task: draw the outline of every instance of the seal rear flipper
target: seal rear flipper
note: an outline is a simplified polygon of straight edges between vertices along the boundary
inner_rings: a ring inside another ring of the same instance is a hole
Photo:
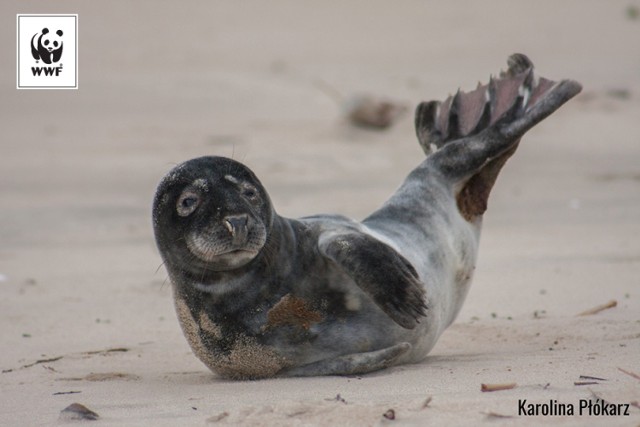
[[[509,68],[496,79],[491,78],[489,82],[468,93],[460,92],[442,102],[435,101],[419,104],[415,119],[416,131],[420,144],[427,155],[431,155],[427,161],[428,165],[439,170],[458,186],[457,202],[460,212],[469,221],[485,212],[489,194],[502,167],[517,148],[520,138],[531,128],[551,114],[581,90],[580,84],[570,80],[564,80],[558,83],[544,78],[534,76],[532,63],[524,54],[513,54],[508,61]]]
[[[344,375],[352,375],[363,374],[383,369],[393,365],[397,359],[411,349],[411,344],[405,342],[380,350],[362,353],[356,353],[329,359],[322,360],[306,365],[282,371],[280,375],[287,376],[301,376]]]
[[[328,234],[319,238],[319,249],[324,256],[338,264],[345,273],[349,275],[362,290],[366,292],[381,309],[398,324],[407,329],[413,329],[419,322],[419,318],[426,315],[425,293],[424,286],[410,262],[392,248],[371,236],[357,232],[336,235]]]

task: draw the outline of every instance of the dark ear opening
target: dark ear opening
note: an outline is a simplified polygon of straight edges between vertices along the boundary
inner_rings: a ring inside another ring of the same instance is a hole
[[[59,36],[62,36],[63,35],[63,31],[62,30],[58,30],[57,32],[56,30],[56,34]]]
[[[43,28],[42,33],[43,35],[48,33],[49,32],[48,28]]]

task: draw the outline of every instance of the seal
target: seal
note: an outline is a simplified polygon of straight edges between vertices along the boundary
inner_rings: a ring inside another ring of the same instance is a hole
[[[417,106],[415,122],[418,139],[427,156],[410,174],[388,201],[361,222],[337,215],[320,215],[291,220],[277,214],[263,185],[248,167],[232,159],[211,156],[192,159],[175,167],[161,180],[153,203],[153,224],[157,245],[173,286],[176,310],[185,335],[195,354],[213,371],[226,378],[251,379],[279,376],[348,375],[367,373],[401,363],[414,363],[424,359],[446,327],[453,322],[467,294],[475,267],[482,220],[489,194],[502,166],[515,151],[522,135],[582,90],[578,83],[567,79],[558,83],[534,75],[531,60],[517,53],[508,59],[508,70],[470,93],[459,92],[443,102],[431,101]]]

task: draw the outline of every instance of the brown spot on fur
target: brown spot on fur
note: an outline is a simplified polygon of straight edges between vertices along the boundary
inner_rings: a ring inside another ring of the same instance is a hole
[[[513,154],[516,150],[518,146],[518,141],[511,148],[498,157],[486,163],[480,171],[469,179],[457,196],[457,202],[458,208],[461,214],[467,221],[471,222],[478,216],[483,215],[487,208],[488,200],[491,190],[494,185],[500,171],[506,162]]]
[[[267,314],[267,321],[266,328],[282,326],[299,326],[306,330],[308,330],[312,323],[317,323],[323,320],[323,316],[320,312],[312,310],[304,299],[287,294],[275,305],[271,308]]]
[[[472,222],[476,217],[481,215],[486,211],[489,192],[491,188],[488,188],[481,175],[474,175],[467,183],[459,193],[457,197],[457,202],[458,208],[461,214],[467,221]]]

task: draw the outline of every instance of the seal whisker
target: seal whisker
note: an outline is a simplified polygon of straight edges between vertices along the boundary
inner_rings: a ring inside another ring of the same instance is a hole
[[[164,279],[161,286],[161,290],[164,289],[164,288],[168,281],[169,282],[170,282],[170,278],[168,274],[167,274]]]
[[[159,265],[156,269],[154,273],[154,275],[158,273],[161,268],[165,265],[165,261],[164,261],[159,264]]]
[[[201,283],[204,283],[204,280],[208,271],[207,264],[205,264],[203,269],[202,270],[202,274],[200,280]]]

